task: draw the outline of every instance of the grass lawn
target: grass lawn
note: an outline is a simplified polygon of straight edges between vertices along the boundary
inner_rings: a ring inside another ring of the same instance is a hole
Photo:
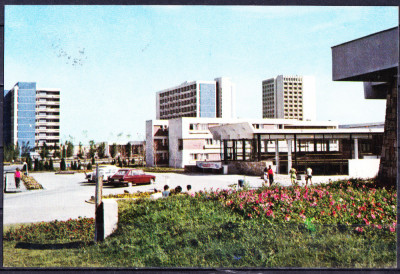
[[[238,199],[249,199],[250,195],[237,192],[227,193],[202,193],[193,198],[179,195],[157,200],[142,199],[134,201],[127,200],[119,201],[119,226],[116,232],[103,242],[96,244],[92,244],[93,234],[92,220],[82,219],[77,221],[36,224],[21,230],[14,228],[4,232],[3,250],[5,267],[55,267],[59,266],[84,267],[265,267],[336,267],[344,268],[363,267],[371,268],[396,267],[396,233],[387,229],[369,228],[363,225],[363,231],[357,231],[352,224],[329,222],[324,219],[301,222],[301,214],[309,214],[304,212],[298,214],[292,213],[290,222],[279,217],[278,211],[284,208],[283,204],[276,208],[275,217],[263,216],[256,218],[247,217],[249,208],[231,208],[236,203],[241,204],[240,200],[231,201],[232,196]],[[358,191],[353,188],[351,197],[362,197],[353,195]],[[380,193],[383,199],[387,199],[390,195]],[[301,207],[294,199],[291,204]],[[331,194],[340,189],[331,188]],[[250,200],[246,200],[247,205],[251,205]]]

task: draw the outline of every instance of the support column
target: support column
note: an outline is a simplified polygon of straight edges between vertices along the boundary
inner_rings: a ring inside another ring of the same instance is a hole
[[[242,155],[242,160],[245,161],[246,159],[246,141],[244,138],[242,141],[242,153],[243,157]]]
[[[354,138],[354,159],[358,159],[358,138]]]
[[[227,163],[227,155],[228,151],[227,146],[227,140],[223,140],[223,160],[225,163],[226,165]]]
[[[276,173],[279,173],[279,140],[275,140],[275,153],[276,169]]]
[[[288,174],[290,174],[290,171],[292,167],[292,140],[288,139],[287,141],[288,155],[288,167],[287,165]]]
[[[261,136],[259,133],[257,136],[257,148],[258,156],[257,154],[258,160],[259,161],[261,161]]]

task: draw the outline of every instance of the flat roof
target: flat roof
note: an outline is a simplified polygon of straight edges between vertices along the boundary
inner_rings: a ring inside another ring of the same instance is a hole
[[[214,139],[220,140],[239,139],[254,139],[256,134],[262,136],[262,139],[293,139],[294,137],[302,139],[312,139],[317,138],[332,139],[349,138],[351,134],[355,138],[368,138],[373,134],[383,134],[384,130],[383,128],[352,128],[318,129],[255,129],[248,123],[242,123],[238,124],[231,124],[218,126],[210,128],[209,129]]]
[[[398,66],[399,54],[398,50],[399,40],[398,28],[396,27],[375,33],[332,47],[332,79],[335,81],[353,81],[376,82],[391,82],[396,74],[396,70]]]

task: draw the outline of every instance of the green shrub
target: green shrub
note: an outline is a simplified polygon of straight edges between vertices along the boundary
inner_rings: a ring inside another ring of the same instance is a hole
[[[66,169],[66,163],[64,158],[62,158],[60,164],[60,169],[63,171],[67,170]]]

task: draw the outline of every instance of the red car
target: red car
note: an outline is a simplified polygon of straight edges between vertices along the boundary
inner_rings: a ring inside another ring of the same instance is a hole
[[[144,174],[143,170],[137,169],[121,169],[111,177],[109,178],[108,182],[111,183],[122,183],[127,184],[125,183],[139,184],[154,183],[156,177],[152,175]]]

